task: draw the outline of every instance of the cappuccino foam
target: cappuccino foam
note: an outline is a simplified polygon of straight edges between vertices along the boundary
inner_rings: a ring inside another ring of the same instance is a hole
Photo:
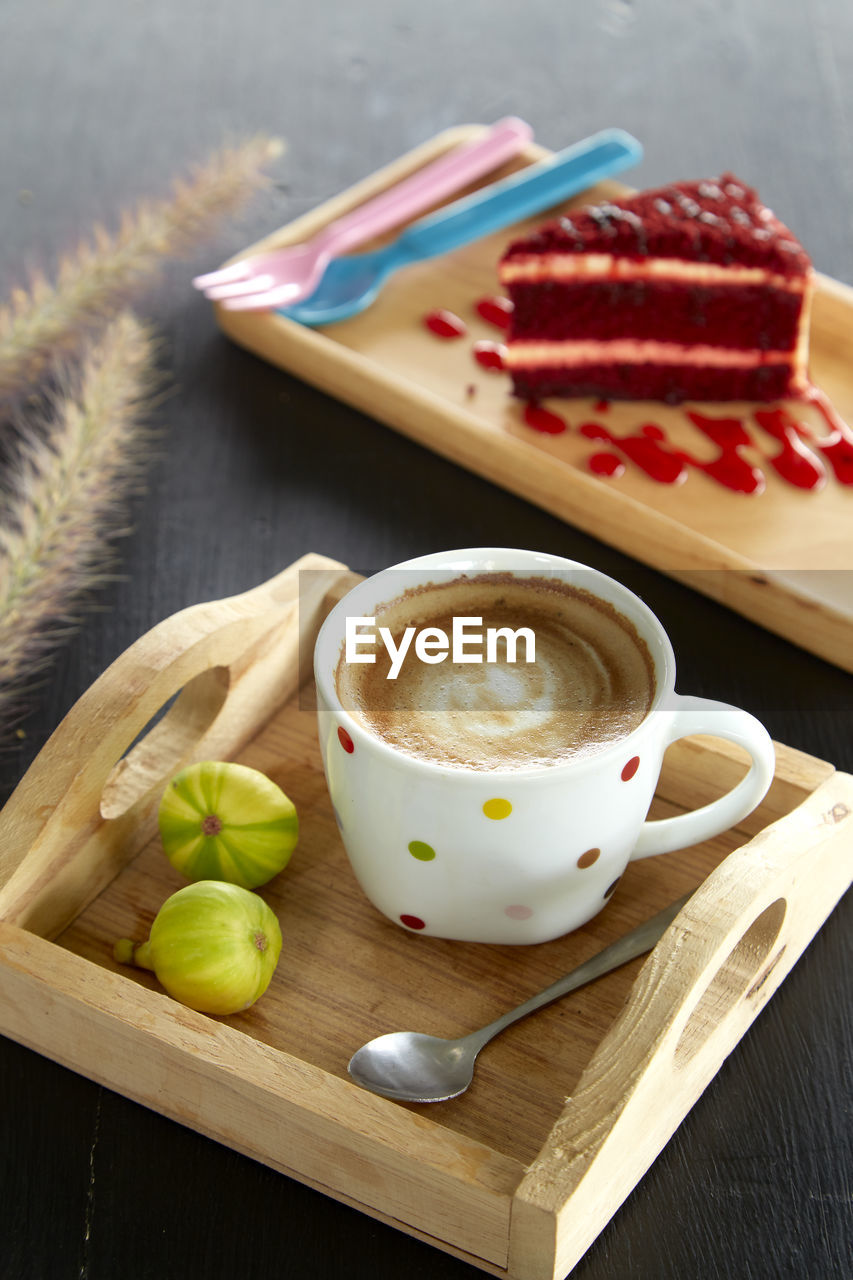
[[[498,637],[496,662],[485,662],[486,651],[469,642],[465,652],[482,654],[482,663],[454,663],[450,652],[442,662],[429,664],[417,658],[412,644],[395,680],[387,678],[392,662],[383,644],[376,644],[374,663],[348,663],[342,651],[335,676],[340,703],[373,735],[406,754],[442,765],[486,770],[538,768],[593,754],[630,733],[646,716],[655,695],[654,665],[649,649],[629,619],[596,595],[556,578],[518,578],[509,574],[487,573],[414,589],[376,609],[376,628],[388,627],[398,647],[406,627],[437,628],[451,637],[454,617],[481,617],[484,638],[488,628],[531,629],[535,636],[535,662],[525,662],[525,642],[520,639],[514,661],[508,661],[506,639]]]

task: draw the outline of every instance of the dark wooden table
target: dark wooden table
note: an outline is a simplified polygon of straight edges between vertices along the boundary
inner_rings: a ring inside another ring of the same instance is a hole
[[[846,0],[724,0],[501,4],[499,0],[362,0],[277,1],[149,0],[143,5],[5,0],[0,55],[0,152],[3,179],[0,272],[4,295],[34,267],[46,268],[98,219],[112,225],[120,208],[163,188],[226,136],[261,130],[284,135],[290,147],[271,191],[139,304],[163,337],[162,362],[173,390],[156,411],[161,438],[122,553],[121,576],[108,585],[31,700],[24,738],[5,741],[0,764],[5,796],[66,710],[109,662],[155,622],[194,601],[224,597],[262,581],[307,550],[322,551],[366,572],[434,548],[490,543],[540,548],[590,563],[634,584],[661,614],[680,654],[682,688],[726,698],[759,714],[777,739],[852,769],[851,678],[288,376],[233,347],[218,333],[208,306],[188,287],[191,276],[451,124],[520,113],[555,148],[607,124],[626,126],[644,140],[647,160],[631,179],[643,185],[732,169],[753,184],[808,245],[819,269],[853,284],[853,11]],[[1,1280],[182,1280],[186,1277],[474,1277],[468,1265],[263,1168],[9,1041],[0,1041],[0,1272]],[[851,1274],[850,900],[841,904],[640,1185],[575,1270],[584,1279],[828,1278]]]

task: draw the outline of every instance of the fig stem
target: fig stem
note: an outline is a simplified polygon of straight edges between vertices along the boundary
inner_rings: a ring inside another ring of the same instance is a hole
[[[113,950],[114,957],[118,963],[131,964],[148,969],[154,969],[150,954],[150,942],[146,941],[138,945],[128,938],[116,940]]]

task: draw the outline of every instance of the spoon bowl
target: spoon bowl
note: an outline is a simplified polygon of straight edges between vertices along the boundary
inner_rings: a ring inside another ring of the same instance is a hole
[[[377,297],[386,279],[399,264],[398,255],[390,251],[396,247],[392,245],[385,249],[337,259],[330,266],[311,296],[291,305],[283,298],[280,303],[275,299],[273,305],[285,307],[287,316],[309,326],[331,324],[346,319],[367,308]]]
[[[392,1100],[418,1103],[446,1101],[459,1096],[472,1082],[477,1054],[491,1039],[517,1020],[652,949],[674,920],[689,898],[688,894],[622,937],[563,977],[515,1008],[479,1030],[457,1039],[447,1039],[416,1032],[397,1032],[384,1034],[363,1045],[350,1059],[348,1071],[355,1084]]]
[[[364,1088],[395,1100],[414,1102],[429,1102],[449,1100],[465,1091],[472,1082],[476,1055],[481,1046],[469,1041],[468,1037],[453,1041],[417,1032],[397,1032],[383,1035],[369,1042],[353,1055],[348,1068],[351,1078]]]

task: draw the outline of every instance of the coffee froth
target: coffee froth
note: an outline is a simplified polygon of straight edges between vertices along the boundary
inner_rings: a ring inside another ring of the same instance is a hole
[[[655,693],[654,664],[647,646],[631,621],[603,599],[558,578],[516,577],[507,573],[485,573],[417,587],[376,609],[376,625],[388,628],[398,646],[406,627],[434,628],[450,635],[455,617],[482,618],[482,630],[531,628],[535,635],[535,661],[524,662],[524,645],[513,662],[502,637],[498,641],[496,662],[456,663],[449,654],[442,662],[426,663],[411,654],[394,679],[388,679],[391,660],[385,648],[376,649],[375,662],[350,663],[342,650],[336,673],[336,687],[342,705],[371,733],[401,752],[441,765],[486,770],[539,768],[597,753],[638,727],[650,708]]]

